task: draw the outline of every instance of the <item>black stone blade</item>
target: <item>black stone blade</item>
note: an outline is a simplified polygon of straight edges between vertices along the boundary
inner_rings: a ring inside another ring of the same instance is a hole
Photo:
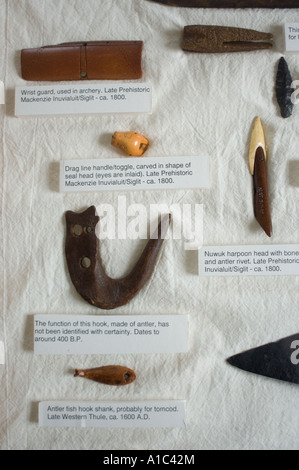
[[[292,114],[293,108],[292,95],[295,89],[291,86],[293,81],[286,61],[282,56],[279,62],[276,79],[276,96],[280,109],[282,118],[289,118]]]
[[[283,381],[299,384],[299,333],[294,335],[281,339],[276,342],[266,344],[230,357],[226,360],[229,364],[243,370],[256,374]]]

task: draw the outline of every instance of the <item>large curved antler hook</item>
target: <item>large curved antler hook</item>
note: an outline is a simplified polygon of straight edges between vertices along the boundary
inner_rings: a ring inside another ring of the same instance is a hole
[[[70,211],[66,211],[66,222],[67,228],[65,248],[67,263],[71,279],[76,289],[81,296],[92,305],[102,309],[113,309],[126,304],[136,295],[148,280],[152,273],[167,231],[170,224],[171,215],[169,214],[163,217],[155,233],[148,242],[144,250],[134,268],[127,276],[117,279],[110,278],[106,273],[102,263],[99,246],[99,240],[95,233],[95,229],[100,217],[95,215],[96,210],[95,206],[91,206],[85,211],[81,213],[77,213]]]

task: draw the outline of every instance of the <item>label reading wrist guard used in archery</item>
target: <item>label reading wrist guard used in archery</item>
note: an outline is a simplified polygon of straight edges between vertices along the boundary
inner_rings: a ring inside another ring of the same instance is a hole
[[[140,83],[136,84],[126,83],[116,83],[99,85],[83,83],[79,85],[60,85],[38,86],[22,86],[16,87],[15,94],[15,115],[20,117],[44,115],[105,114],[136,113],[151,113],[152,107],[152,92],[151,85],[147,83]]]

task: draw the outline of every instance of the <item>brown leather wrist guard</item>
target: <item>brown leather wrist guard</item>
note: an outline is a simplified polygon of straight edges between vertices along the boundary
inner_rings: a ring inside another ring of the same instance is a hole
[[[76,80],[105,80],[136,79],[141,78],[142,74],[142,57],[143,41],[97,41],[95,42],[81,42],[65,43],[57,45],[31,49],[23,49],[21,52],[21,62],[22,78],[26,80],[35,81],[53,81]]]

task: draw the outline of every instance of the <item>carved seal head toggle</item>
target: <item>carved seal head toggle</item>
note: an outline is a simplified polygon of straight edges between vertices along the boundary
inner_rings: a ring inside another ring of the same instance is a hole
[[[135,156],[139,157],[143,155],[147,149],[149,145],[148,139],[144,136],[135,132],[129,131],[131,132],[115,132],[112,137],[111,142],[112,145],[120,150],[127,155],[131,156]]]

